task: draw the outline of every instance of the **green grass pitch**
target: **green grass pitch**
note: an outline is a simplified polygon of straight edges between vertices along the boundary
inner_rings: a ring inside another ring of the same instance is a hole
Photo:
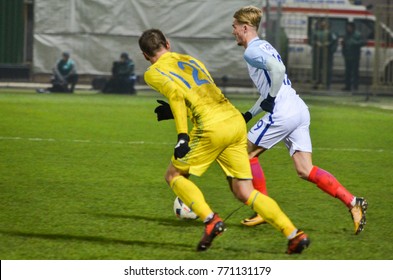
[[[209,251],[198,253],[195,249],[204,229],[201,221],[181,221],[175,217],[172,207],[175,196],[164,181],[164,174],[177,139],[173,121],[157,122],[153,111],[159,94],[141,93],[135,96],[89,94],[39,94],[22,90],[1,89],[0,94],[0,259],[5,260],[83,260],[87,259],[120,260],[222,259],[321,260],[362,259],[371,260],[392,259],[393,245],[392,207],[393,199],[393,111],[367,106],[363,107],[353,102],[346,104],[336,102],[334,97],[322,98],[304,97],[310,108],[314,163],[335,175],[353,194],[366,197],[369,203],[366,229],[355,237],[350,213],[341,202],[328,196],[312,184],[297,178],[291,159],[283,145],[279,145],[263,155],[261,160],[267,179],[269,193],[298,227],[306,231],[312,240],[311,246],[301,255],[284,255],[287,241],[281,234],[269,225],[247,228],[240,225],[239,221],[253,213],[245,205],[226,220],[228,229],[221,237],[217,238]],[[222,172],[215,163],[201,178],[191,178],[200,186],[212,208],[225,218],[241,205],[230,192]],[[250,107],[255,99],[228,97],[242,111]]]

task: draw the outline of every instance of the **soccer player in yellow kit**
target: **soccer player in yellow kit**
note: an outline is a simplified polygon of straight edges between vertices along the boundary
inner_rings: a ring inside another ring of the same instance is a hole
[[[247,153],[247,129],[242,115],[225,97],[215,83],[202,62],[190,56],[177,53],[171,51],[169,42],[161,31],[157,29],[149,29],[143,33],[139,39],[139,44],[144,56],[151,64],[144,74],[144,79],[148,85],[165,96],[169,101],[170,108],[174,118],[178,135],[177,143],[174,149],[174,154],[165,175],[165,179],[176,195],[201,218],[205,225],[204,233],[197,247],[198,252],[206,250],[211,246],[213,239],[225,231],[225,224],[218,214],[214,212],[207,203],[201,190],[189,179],[189,174],[201,176],[213,162],[217,161],[226,175],[232,191],[238,199],[249,206],[262,216],[266,221],[283,233],[288,240],[287,254],[300,253],[309,245],[310,241],[307,235],[302,231],[297,229],[273,199],[253,189],[251,171]],[[194,124],[193,128],[189,132],[188,125],[188,116]]]

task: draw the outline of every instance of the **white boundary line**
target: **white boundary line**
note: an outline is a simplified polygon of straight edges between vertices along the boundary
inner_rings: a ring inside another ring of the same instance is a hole
[[[130,145],[174,145],[174,143],[162,142],[140,141],[99,141],[93,140],[71,139],[65,139],[59,140],[51,138],[42,138],[30,137],[26,138],[20,137],[14,137],[0,136],[0,140],[9,141],[17,141],[22,140],[22,141],[45,142],[65,142],[80,143],[103,144],[107,144]],[[313,146],[313,150],[331,151],[348,152],[360,152],[383,153],[393,153],[393,150],[377,149],[368,149],[346,148],[326,148],[322,147],[314,148]],[[284,148],[284,147],[273,147],[276,148]]]
[[[146,144],[165,145],[171,145],[175,143],[158,142],[142,141],[98,141],[94,140],[72,139],[60,139],[46,138],[26,137],[28,138],[20,137],[14,137],[0,136],[0,142],[1,140],[8,141],[20,141],[18,140],[24,141],[45,142],[65,142],[82,143],[103,144],[109,144],[130,145],[142,145]]]

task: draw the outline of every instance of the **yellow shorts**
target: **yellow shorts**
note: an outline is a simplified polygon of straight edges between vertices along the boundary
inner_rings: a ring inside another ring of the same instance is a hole
[[[251,170],[247,152],[247,128],[241,113],[234,117],[208,126],[202,129],[194,127],[190,133],[190,140],[189,144],[191,149],[189,153],[184,157],[176,160],[172,156],[172,164],[178,169],[186,173],[198,176],[201,176],[215,160],[219,163],[227,177],[242,179],[252,179]]]

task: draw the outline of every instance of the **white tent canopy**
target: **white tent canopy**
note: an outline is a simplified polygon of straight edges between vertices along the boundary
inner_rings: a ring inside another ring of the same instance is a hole
[[[159,28],[166,34],[171,43],[173,51],[190,54],[203,61],[213,76],[219,78],[225,75],[229,78],[242,78],[247,79],[248,75],[243,57],[243,48],[237,45],[231,32],[233,15],[237,9],[245,5],[254,5],[262,8],[262,1],[206,0],[60,0],[35,0],[34,50],[34,73],[50,73],[55,62],[61,55],[62,51],[69,51],[76,63],[79,74],[105,75],[110,73],[113,60],[118,59],[121,52],[127,51],[136,64],[136,73],[142,75],[148,65],[141,54],[138,45],[138,38],[143,31],[150,28]]]

